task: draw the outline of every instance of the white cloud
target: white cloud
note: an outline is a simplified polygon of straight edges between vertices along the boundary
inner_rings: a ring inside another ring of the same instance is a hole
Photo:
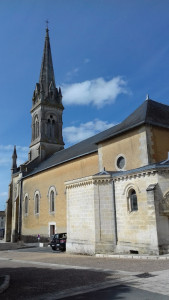
[[[75,105],[85,105],[92,104],[97,107],[99,108],[104,106],[105,105],[115,102],[116,99],[118,95],[123,94],[129,94],[129,90],[127,88],[127,83],[122,77],[118,76],[117,76],[108,81],[105,81],[104,78],[99,78],[89,81],[85,81],[80,83],[68,84],[64,84],[62,88],[63,94],[63,98],[64,104],[70,105],[74,104]]]
[[[92,136],[115,125],[116,124],[105,122],[107,121],[103,121],[96,119],[93,121],[92,121],[85,123],[81,123],[78,127],[74,126],[67,127],[63,129],[63,133],[65,141],[66,141],[70,144],[73,144]]]

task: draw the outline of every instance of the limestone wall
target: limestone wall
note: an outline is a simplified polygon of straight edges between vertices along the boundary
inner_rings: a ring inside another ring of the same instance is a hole
[[[154,253],[158,254],[158,244],[157,227],[155,206],[154,199],[154,193],[149,198],[146,190],[150,184],[157,184],[158,180],[157,174],[154,172],[147,173],[137,174],[119,178],[115,180],[115,191],[116,203],[117,225],[117,236],[118,240],[117,247],[117,252],[129,252],[138,251],[138,253]],[[129,206],[129,197],[128,197],[130,189],[134,189],[136,191],[138,206],[138,210],[134,211],[130,211]]]
[[[95,251],[95,222],[94,199],[94,187],[91,179],[87,179],[89,180],[83,184],[83,181],[79,180],[75,180],[71,185],[71,187],[69,182],[69,187],[66,192],[67,196],[67,238],[68,236],[67,243],[67,251],[71,252],[82,253],[88,253],[93,254]]]
[[[110,175],[106,176],[93,176],[72,181],[66,182],[67,198],[67,231],[68,235],[67,244],[67,250],[68,252],[93,254],[99,252],[112,252],[114,248],[115,241],[114,220],[114,210],[112,192],[112,181]]]
[[[160,172],[159,170],[158,175],[158,184],[155,191],[155,203],[156,207],[157,225],[157,229],[159,242],[159,246],[161,253],[168,253],[169,251],[169,174],[168,170],[163,170]]]

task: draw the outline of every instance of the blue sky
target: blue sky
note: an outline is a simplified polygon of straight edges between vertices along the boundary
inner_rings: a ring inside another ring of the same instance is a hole
[[[163,0],[18,0],[0,0],[0,37],[1,41],[0,54],[0,95],[1,99],[0,138],[0,210],[5,209],[5,201],[7,200],[13,145],[17,145],[18,165],[27,159],[28,148],[31,140],[31,118],[30,113],[33,91],[39,78],[45,34],[45,20],[49,19],[49,30],[56,85],[62,87],[64,109],[63,123],[64,127],[63,131],[66,147],[100,131],[120,122],[139,106],[145,100],[147,92],[152,99],[169,105],[169,0]]]

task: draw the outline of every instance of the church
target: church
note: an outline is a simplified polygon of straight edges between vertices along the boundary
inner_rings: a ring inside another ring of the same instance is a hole
[[[6,217],[5,240],[13,242],[20,240],[27,242],[37,242],[37,235],[40,235],[41,242],[47,242],[54,233],[67,232],[67,252],[95,255],[95,253],[132,253],[161,254],[169,252],[169,121],[169,106],[163,104],[147,98],[135,111],[119,124],[65,149],[62,134],[62,116],[64,108],[62,102],[62,89],[56,87],[55,82],[48,27],[47,27],[39,81],[35,87],[33,95],[31,112],[32,120],[32,136],[27,161],[21,165],[17,167],[17,150],[15,146],[12,157],[11,181],[9,185],[9,191],[6,209]]]

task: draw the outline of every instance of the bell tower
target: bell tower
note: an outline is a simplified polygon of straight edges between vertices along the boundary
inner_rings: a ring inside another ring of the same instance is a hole
[[[31,161],[38,157],[42,160],[55,152],[64,149],[64,144],[62,134],[62,116],[64,108],[62,104],[62,97],[61,88],[56,88],[55,81],[52,59],[50,44],[49,33],[48,27],[47,27],[43,54],[40,74],[39,83],[37,83],[33,94],[32,103],[31,113],[32,119],[32,137],[30,146],[29,159]]]

